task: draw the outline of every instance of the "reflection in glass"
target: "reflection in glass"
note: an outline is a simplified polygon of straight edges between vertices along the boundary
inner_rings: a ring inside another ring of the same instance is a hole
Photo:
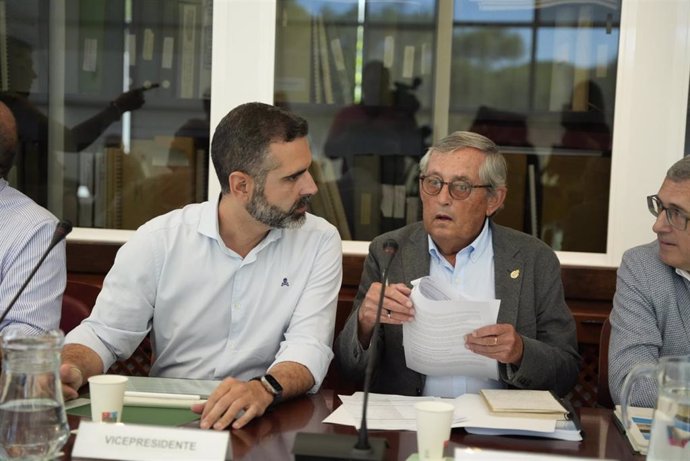
[[[501,146],[509,164],[509,191],[505,207],[495,218],[497,222],[537,235],[558,250],[596,252],[606,252],[612,132],[620,15],[619,2],[550,3],[543,8],[501,7],[500,13],[493,17],[495,2],[463,1],[460,8],[456,2],[451,83],[451,109],[448,131],[471,129],[488,136]]]
[[[433,53],[435,30],[435,1],[350,2],[287,0],[277,2],[275,93],[275,101],[297,112],[309,121],[314,156],[312,171],[320,190],[312,202],[312,211],[336,225],[344,239],[368,240],[383,232],[420,219],[417,175],[417,163],[429,142],[433,80]]]
[[[606,252],[612,133],[621,6],[619,0],[568,2],[498,2],[490,0],[455,0],[452,28],[449,75],[435,75],[437,58],[439,27],[447,27],[437,16],[439,1],[332,1],[286,0],[277,2],[275,99],[310,120],[315,174],[321,192],[312,211],[334,222],[345,239],[365,240],[419,218],[417,163],[431,140],[457,130],[471,130],[486,135],[500,145],[509,163],[509,192],[505,208],[496,216],[496,221],[540,237],[556,250]],[[449,84],[447,133],[432,133],[437,81]],[[375,78],[373,97],[370,74]]]
[[[212,0],[167,1],[163,0],[66,0],[59,2],[40,0],[7,0],[0,3],[6,20],[0,31],[5,45],[0,61],[1,99],[12,109],[19,124],[20,145],[10,182],[59,217],[72,220],[78,226],[134,229],[150,218],[187,204],[205,199],[208,167],[208,103],[210,95]],[[54,22],[64,14],[65,24]]]

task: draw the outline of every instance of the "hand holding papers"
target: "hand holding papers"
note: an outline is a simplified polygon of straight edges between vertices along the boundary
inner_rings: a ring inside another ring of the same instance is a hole
[[[425,277],[414,282],[411,298],[415,306],[415,321],[403,324],[403,341],[407,367],[424,375],[461,375],[498,380],[498,372],[495,360],[474,353],[466,349],[463,337],[479,327],[496,323],[500,300],[481,301],[456,298],[450,289],[440,282],[429,277]]]

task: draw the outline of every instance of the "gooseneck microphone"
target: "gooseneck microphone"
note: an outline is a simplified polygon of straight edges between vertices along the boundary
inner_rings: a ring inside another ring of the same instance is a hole
[[[355,447],[358,450],[371,451],[372,449],[369,443],[366,417],[367,413],[369,392],[377,355],[377,350],[378,338],[380,327],[380,320],[383,308],[383,304],[385,296],[385,290],[388,284],[388,274],[390,266],[396,254],[399,247],[397,242],[392,239],[387,239],[383,246],[384,251],[388,256],[388,260],[382,273],[381,280],[382,287],[380,293],[370,347],[369,357],[365,374],[363,403],[362,410],[362,418],[359,433],[358,441]]]
[[[0,324],[4,320],[7,315],[34,276],[37,271],[53,248],[67,236],[72,231],[72,225],[70,221],[66,220],[62,220],[57,224],[51,241],[49,245],[42,255],[25,281],[9,304],[5,309],[0,317]]]
[[[383,248],[388,257],[381,275],[381,291],[377,307],[376,317],[373,329],[364,381],[362,411],[362,417],[359,431],[357,436],[341,434],[328,434],[298,433],[295,439],[293,450],[295,461],[336,460],[354,460],[383,461],[387,444],[385,439],[379,438],[369,439],[366,419],[369,395],[372,377],[376,365],[378,336],[380,328],[380,321],[385,293],[385,289],[388,284],[388,274],[390,266],[399,247],[397,242],[391,238],[384,242]]]

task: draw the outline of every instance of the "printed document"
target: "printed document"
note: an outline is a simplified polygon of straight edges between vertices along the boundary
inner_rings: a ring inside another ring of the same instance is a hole
[[[420,373],[430,376],[460,375],[486,379],[498,380],[498,368],[495,360],[475,353],[465,348],[464,336],[478,328],[496,323],[501,300],[474,300],[466,298],[458,298],[444,282],[426,276],[413,282],[413,288],[411,296],[415,310],[415,321],[403,324],[403,343],[407,367]]]
[[[500,415],[490,412],[482,397],[477,394],[465,394],[454,399],[423,396],[406,396],[370,393],[367,412],[367,426],[369,430],[416,430],[416,416],[413,403],[426,400],[438,400],[453,404],[455,408],[452,427],[463,427],[470,433],[494,435],[513,434],[576,441],[582,440],[580,431],[572,421],[557,421],[553,419],[536,418],[532,415]],[[337,395],[343,403],[322,422],[327,423],[353,426],[359,429],[362,414],[363,392],[357,392],[350,396]]]

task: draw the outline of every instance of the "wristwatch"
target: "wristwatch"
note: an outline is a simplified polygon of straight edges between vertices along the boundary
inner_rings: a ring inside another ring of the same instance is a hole
[[[261,383],[268,392],[273,395],[274,399],[273,402],[276,403],[281,400],[283,391],[283,389],[279,382],[270,374],[262,375],[251,379],[260,381]]]

